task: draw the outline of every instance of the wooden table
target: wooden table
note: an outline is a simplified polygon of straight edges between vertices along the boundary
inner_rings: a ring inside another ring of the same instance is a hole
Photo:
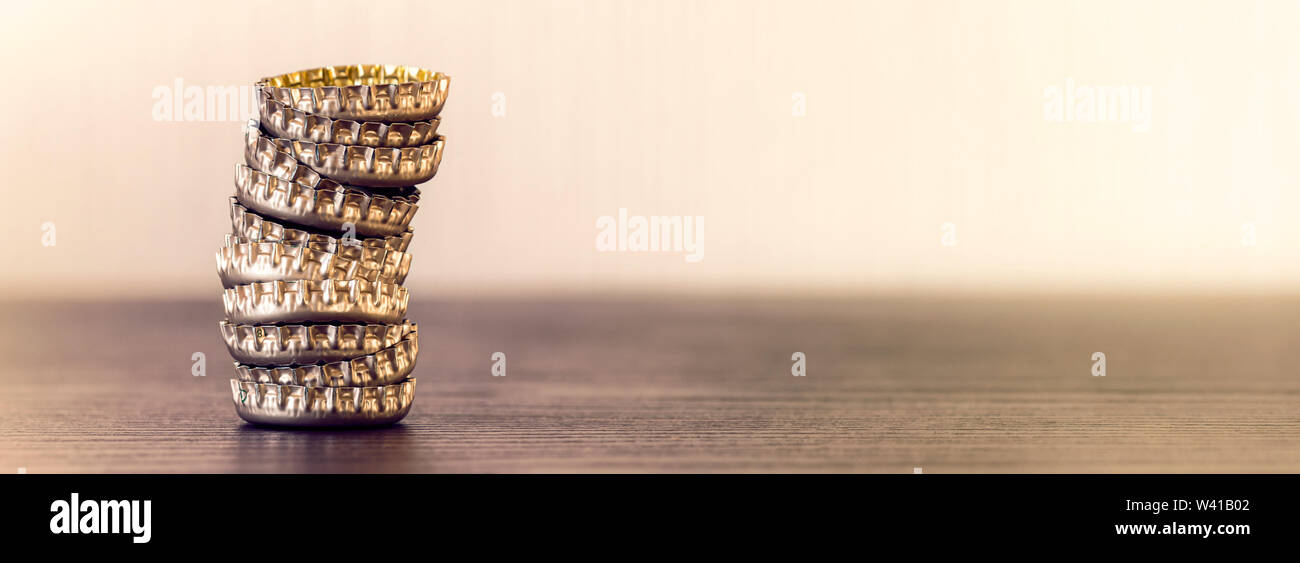
[[[888,472],[1145,472],[1300,472],[1300,301],[1293,298],[1043,298],[673,299],[561,301],[442,301],[415,294],[409,317],[421,324],[418,397],[410,417],[394,428],[353,431],[284,431],[249,426],[236,417],[230,400],[228,358],[216,329],[221,299],[170,303],[12,303],[5,305],[0,423],[0,460],[7,471],[60,472]],[[492,377],[490,356],[499,351],[507,354],[507,377]],[[1093,352],[1107,354],[1107,376],[1091,376]],[[207,377],[191,376],[192,353],[206,354]],[[807,377],[791,376],[791,355],[806,354]]]

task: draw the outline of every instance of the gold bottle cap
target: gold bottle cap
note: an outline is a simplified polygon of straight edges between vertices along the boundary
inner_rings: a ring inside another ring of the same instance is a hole
[[[405,252],[390,251],[380,247],[357,247],[357,258],[347,258],[333,252],[280,242],[237,242],[235,238],[227,235],[227,244],[216,252],[217,272],[225,288],[254,282],[333,279],[342,280],[362,279],[373,282],[378,281],[399,284],[403,283],[410,269],[411,256]]]
[[[282,224],[273,218],[261,215],[248,209],[239,203],[237,198],[230,197],[232,229],[237,240],[252,242],[284,242],[336,253],[347,258],[357,259],[358,251],[363,248],[377,247],[404,252],[408,249],[413,236],[413,230],[408,228],[402,235],[381,237],[365,237],[359,236],[353,240],[343,240],[331,234],[320,233]]]
[[[410,376],[418,357],[418,333],[411,333],[394,345],[374,353],[346,360],[318,364],[291,366],[257,366],[235,363],[236,380],[313,387],[371,387],[398,383]]]
[[[251,423],[280,426],[319,427],[371,426],[392,424],[399,421],[408,414],[414,399],[415,377],[396,384],[376,387],[311,387],[254,382],[231,379],[232,398],[239,416]]]
[[[218,326],[229,353],[236,362],[249,365],[268,366],[319,364],[349,360],[376,353],[394,346],[411,336],[414,351],[418,353],[418,326],[408,321],[398,324],[316,324],[266,325],[234,324],[223,321]]]
[[[261,282],[237,285],[224,291],[223,300],[227,321],[239,324],[356,322],[365,323],[398,323],[404,319],[409,299],[408,289],[395,284],[362,280],[345,281],[329,280],[306,280]]]
[[[309,113],[331,118],[363,121],[410,122],[430,120],[439,114],[448,96],[450,77],[444,74],[420,68],[397,65],[342,65],[302,70],[262,79],[257,85],[271,98],[287,106]]]
[[[284,179],[294,181],[315,187],[322,176],[344,184],[366,187],[399,187],[416,185],[432,179],[437,173],[446,143],[443,135],[437,135],[426,144],[409,147],[373,147],[327,143],[317,143],[272,137],[263,133],[258,122],[253,119],[245,130],[246,159],[251,167]]]
[[[341,186],[329,180],[323,180],[315,187],[275,177],[238,163],[235,172],[236,199],[248,209],[285,221],[316,229],[342,233],[350,230],[354,236],[391,236],[404,234],[418,209],[419,190],[412,190],[409,195],[377,195],[364,190]]]
[[[264,90],[258,94],[259,113],[262,126],[272,135],[280,138],[313,142],[376,147],[408,147],[426,144],[435,139],[440,118],[410,123],[388,123],[376,121],[358,121],[347,119],[335,119],[302,111],[273,99]]]

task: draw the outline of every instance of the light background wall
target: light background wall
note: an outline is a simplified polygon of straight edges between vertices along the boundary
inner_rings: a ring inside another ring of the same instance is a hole
[[[393,63],[430,67],[452,75],[451,98],[442,116],[448,147],[439,175],[424,187],[408,286],[423,292],[775,291],[1186,291],[1290,290],[1300,282],[1300,164],[1300,37],[1296,2],[968,1],[874,2],[556,1],[512,2],[6,2],[0,24],[1,57],[9,82],[0,90],[6,113],[0,147],[5,207],[0,284],[6,296],[216,296],[214,252],[229,228],[226,206],[242,144],[239,122],[156,122],[151,92],[180,78],[188,85],[239,85],[270,74],[330,64]],[[705,260],[691,265],[675,254],[596,253],[595,220],[622,207],[634,214],[705,216]],[[1151,131],[1139,134],[1123,123],[1051,123],[1043,118],[1045,87],[1079,84],[1151,86]],[[57,246],[41,246],[41,223],[56,223]],[[940,245],[944,222],[957,225],[957,246]],[[794,92],[806,95],[806,117],[791,116]],[[506,95],[506,117],[492,116],[493,92]],[[1257,245],[1241,244],[1243,223],[1255,224]]]

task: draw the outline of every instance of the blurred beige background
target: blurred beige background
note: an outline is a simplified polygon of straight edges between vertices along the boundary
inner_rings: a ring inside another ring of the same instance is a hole
[[[408,284],[417,291],[483,293],[634,291],[712,292],[999,291],[1290,291],[1300,280],[1300,193],[1300,119],[1299,4],[1292,2],[870,2],[646,1],[398,2],[153,2],[7,2],[1,22],[7,115],[0,153],[5,168],[0,285],[6,297],[213,297],[219,292],[212,255],[229,228],[226,203],[241,148],[239,122],[157,122],[152,114],[156,86],[238,86],[270,74],[331,64],[394,63],[431,67],[453,76],[442,128],[450,143],[438,177],[424,187]],[[681,255],[596,252],[596,220],[623,207],[632,214],[705,216],[704,261],[688,264]],[[1128,123],[1051,122],[1044,118],[1044,89],[1079,84],[1151,87],[1150,131],[1138,134]],[[42,246],[42,223],[55,223],[57,245]],[[941,245],[944,223],[955,225],[956,246]],[[494,94],[504,94],[505,116],[493,116]],[[1254,246],[1242,243],[1246,224],[1253,225]],[[807,114],[794,115],[800,94]]]

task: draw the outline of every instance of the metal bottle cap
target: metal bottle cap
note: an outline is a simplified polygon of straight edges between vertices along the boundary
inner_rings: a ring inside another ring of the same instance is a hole
[[[358,121],[347,119],[336,119],[299,110],[272,98],[263,89],[257,95],[261,125],[271,134],[279,138],[324,143],[378,147],[406,147],[426,144],[435,138],[440,119],[435,117],[430,120],[410,123],[388,123],[377,121]]]
[[[377,387],[310,387],[261,383],[231,379],[232,398],[239,416],[252,423],[281,426],[326,427],[388,425],[399,421],[407,415],[414,400],[415,378],[410,378],[397,384]]]
[[[239,203],[236,197],[230,197],[232,230],[238,238],[252,242],[283,242],[311,247],[336,253],[355,260],[356,256],[349,254],[347,249],[352,248],[381,247],[390,250],[405,252],[413,237],[413,230],[409,229],[399,236],[373,237],[359,237],[355,239],[343,240],[332,235],[312,231],[285,225],[269,217],[263,216],[249,210]]]
[[[218,326],[233,360],[244,364],[262,366],[283,366],[328,363],[347,360],[373,354],[396,345],[409,337],[418,353],[418,326],[414,323],[406,322],[398,324],[367,324],[263,325],[233,324],[223,321]]]
[[[355,236],[394,236],[405,232],[418,209],[418,191],[413,191],[411,196],[395,196],[375,195],[359,189],[344,187],[325,179],[314,188],[304,184],[283,179],[240,164],[235,167],[236,199],[248,209],[286,221],[312,228],[334,232],[343,232],[351,228]]]
[[[296,181],[313,187],[319,183],[319,177],[323,176],[341,183],[367,187],[392,187],[411,186],[428,181],[436,175],[445,147],[445,137],[439,134],[426,144],[410,147],[372,147],[331,143],[317,143],[271,137],[263,134],[257,121],[251,121],[246,132],[246,159],[250,166],[270,173],[280,178]]]
[[[262,79],[258,84],[270,97],[286,105],[305,112],[338,119],[366,120],[391,122],[398,121],[408,122],[428,120],[438,115],[447,99],[450,79],[447,75],[419,68],[396,65],[339,65],[298,71]]]
[[[412,333],[395,345],[375,353],[347,360],[314,365],[261,367],[235,363],[236,380],[313,387],[367,387],[394,384],[406,379],[411,373],[418,358],[418,342],[416,334]]]
[[[318,323],[335,322],[398,323],[404,318],[410,295],[406,288],[389,283],[360,280],[338,281],[332,279],[261,282],[240,285],[224,290],[223,299],[227,320],[234,323]]]
[[[233,243],[228,235],[227,244],[216,252],[217,271],[224,287],[229,288],[242,284],[271,281],[316,280],[330,279],[343,280],[361,279],[373,282],[403,283],[409,271],[411,259],[409,254],[373,247],[360,248],[358,259],[346,258],[332,252],[278,242],[257,242]]]

